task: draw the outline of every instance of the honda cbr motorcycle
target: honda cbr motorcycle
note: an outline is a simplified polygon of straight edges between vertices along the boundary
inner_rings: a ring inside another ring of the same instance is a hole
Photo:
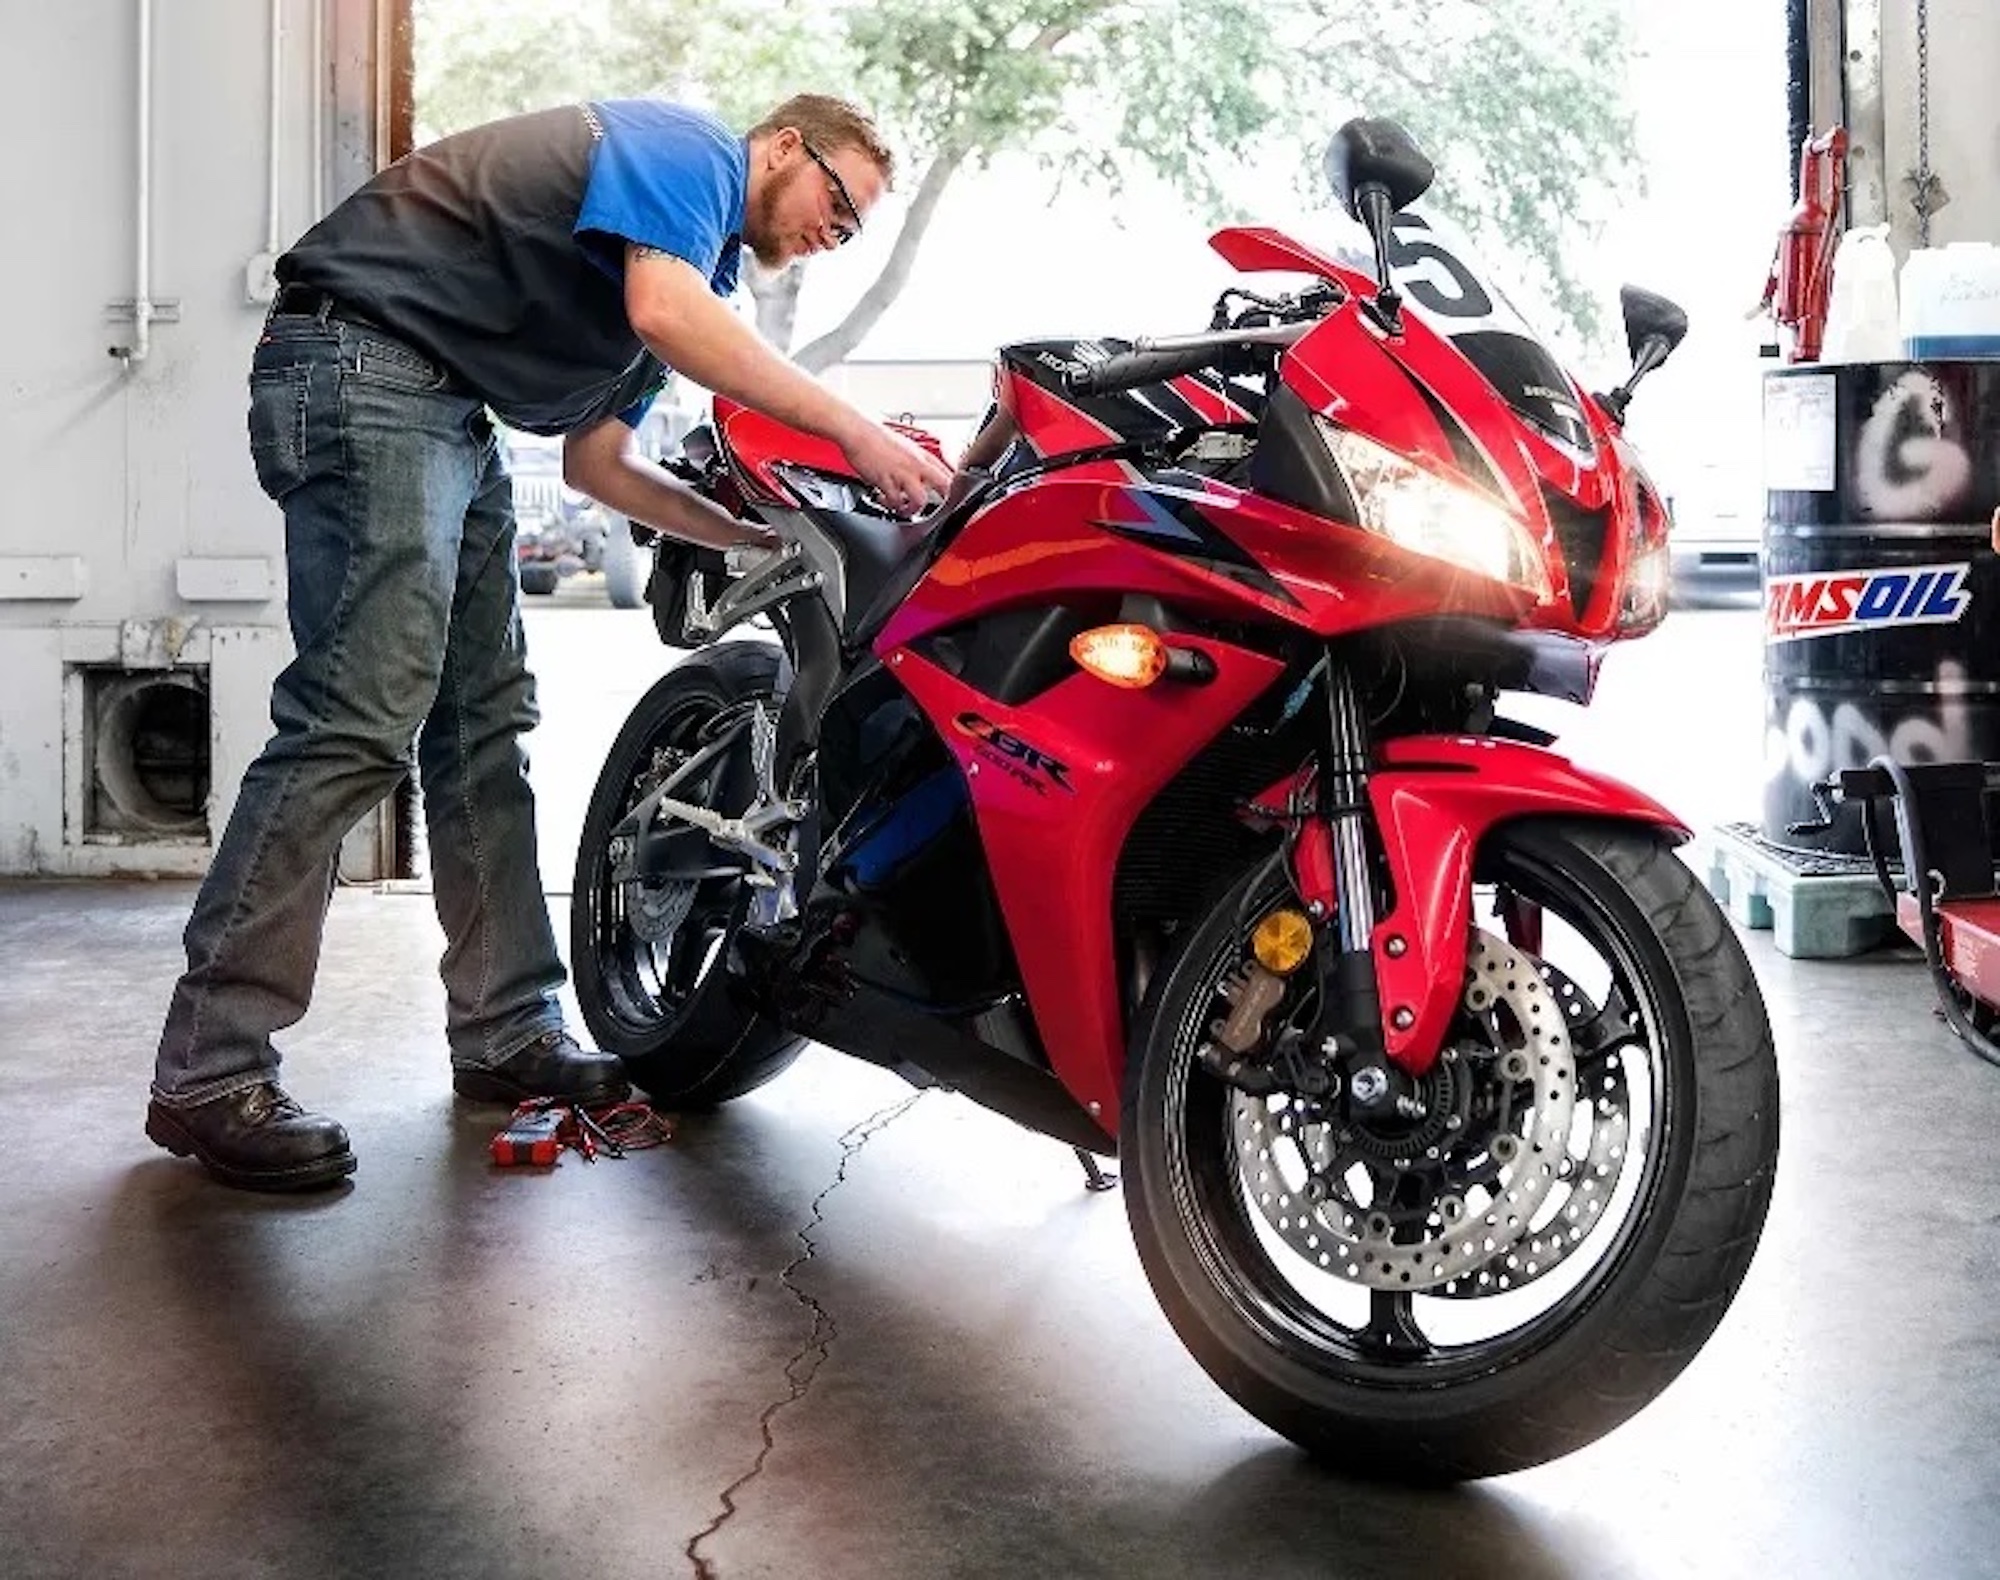
[[[1212,244],[1238,271],[1306,277],[1295,292],[1225,291],[1208,333],[1149,342],[1045,340],[1001,352],[993,408],[939,509],[906,523],[874,499],[835,447],[724,400],[677,466],[700,489],[783,544],[744,566],[662,544],[651,597],[665,639],[697,647],[639,702],[611,749],[591,802],[575,873],[571,954],[590,1031],[661,1104],[716,1105],[778,1076],[809,1039],[951,1090],[1091,1155],[1115,1156],[1143,1267],[1177,1333],[1216,1382],[1268,1426],[1350,1473],[1432,1482],[1517,1471],[1592,1442],[1656,1397],[1708,1339],[1745,1275],[1767,1210],[1778,1144],[1778,1084],[1766,1009],[1733,931],[1675,852],[1689,830],[1650,797],[1567,761],[1498,706],[1509,691],[1587,700],[1607,645],[1650,631],[1665,614],[1669,514],[1620,430],[1634,387],[1686,333],[1671,302],[1626,289],[1632,375],[1609,394],[1587,396],[1461,253],[1409,206],[1431,183],[1431,164],[1393,122],[1355,121],[1327,151],[1330,184],[1374,242],[1358,269],[1267,229],[1225,229]],[[760,616],[776,635],[717,640]]]

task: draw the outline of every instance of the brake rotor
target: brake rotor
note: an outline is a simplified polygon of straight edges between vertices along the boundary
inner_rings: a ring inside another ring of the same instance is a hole
[[[633,879],[625,884],[625,910],[627,924],[634,935],[647,943],[656,944],[670,939],[685,922],[692,909],[697,887],[695,882],[672,882],[648,885]]]
[[[1629,1085],[1622,1053],[1615,1049],[1599,1060],[1585,1059],[1580,1072],[1579,1102],[1589,1115],[1588,1139],[1581,1157],[1576,1154],[1572,1137],[1569,1154],[1558,1167],[1558,1186],[1541,1216],[1542,1224],[1509,1249],[1433,1291],[1446,1298],[1478,1298],[1513,1289],[1548,1274],[1583,1244],[1611,1201],[1628,1155],[1631,1126]],[[1566,975],[1544,960],[1538,967],[1564,1011],[1573,1039],[1597,1018],[1599,1010]]]
[[[649,883],[626,875],[623,885],[626,924],[635,937],[651,945],[670,940],[690,915],[698,886],[694,881]],[[647,770],[634,783],[634,803],[651,793],[687,760],[688,753],[672,747],[655,747]],[[629,875],[632,867],[628,857],[623,871]]]
[[[1534,959],[1494,934],[1473,930],[1462,1007],[1497,1036],[1502,1063],[1531,1094],[1511,1128],[1480,1143],[1497,1165],[1478,1196],[1452,1197],[1426,1216],[1417,1238],[1395,1238],[1400,1226],[1386,1213],[1366,1209],[1326,1184],[1337,1154],[1333,1123],[1303,1121],[1288,1099],[1236,1095],[1232,1107],[1234,1137],[1245,1188],[1263,1217],[1290,1248],[1323,1271],[1375,1290],[1435,1290],[1477,1275],[1524,1242],[1567,1163],[1577,1092],[1575,1054],[1566,1011]]]

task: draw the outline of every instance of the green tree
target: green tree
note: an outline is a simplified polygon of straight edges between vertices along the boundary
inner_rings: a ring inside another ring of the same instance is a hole
[[[810,88],[860,95],[870,103],[910,163],[903,224],[881,273],[835,328],[796,353],[803,366],[825,368],[854,352],[908,281],[944,194],[955,180],[1006,152],[1027,152],[1057,173],[1114,191],[1137,170],[1154,172],[1217,221],[1235,219],[1230,178],[1244,159],[1279,149],[1309,171],[1332,128],[1353,113],[1390,114],[1404,121],[1439,163],[1437,198],[1481,241],[1534,269],[1551,304],[1587,336],[1597,330],[1596,299],[1566,264],[1570,247],[1598,226],[1588,198],[1629,176],[1635,145],[1622,94],[1629,46],[1621,0],[1576,0],[1557,10],[1538,0],[1440,0],[1422,9],[1362,0],[836,0],[815,6],[772,0],[717,0],[695,9],[674,0],[596,0],[561,17],[515,1],[520,17],[485,0],[474,20],[441,25],[465,0],[419,0],[419,112],[438,129],[565,98],[632,92],[693,93],[742,124],[787,92]],[[788,346],[792,280],[757,280],[761,324]]]

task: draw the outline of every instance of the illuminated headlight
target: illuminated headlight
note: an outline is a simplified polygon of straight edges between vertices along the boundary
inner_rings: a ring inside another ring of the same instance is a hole
[[[1361,527],[1408,550],[1520,588],[1543,600],[1552,593],[1541,549],[1518,518],[1488,497],[1456,485],[1411,463],[1398,454],[1358,434],[1320,421],[1318,428],[1355,501]]]
[[[1656,627],[1666,617],[1671,589],[1670,519],[1664,502],[1652,484],[1640,473],[1636,492],[1627,563],[1617,621],[1620,634],[1642,634]]]

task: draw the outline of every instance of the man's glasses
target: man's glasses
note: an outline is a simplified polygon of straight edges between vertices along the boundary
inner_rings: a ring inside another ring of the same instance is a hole
[[[861,232],[861,219],[857,208],[840,176],[826,159],[808,143],[802,141],[801,145],[808,156],[814,161],[830,180],[841,205],[852,222],[851,226],[842,220],[837,209],[833,228],[838,245],[846,245]]]

